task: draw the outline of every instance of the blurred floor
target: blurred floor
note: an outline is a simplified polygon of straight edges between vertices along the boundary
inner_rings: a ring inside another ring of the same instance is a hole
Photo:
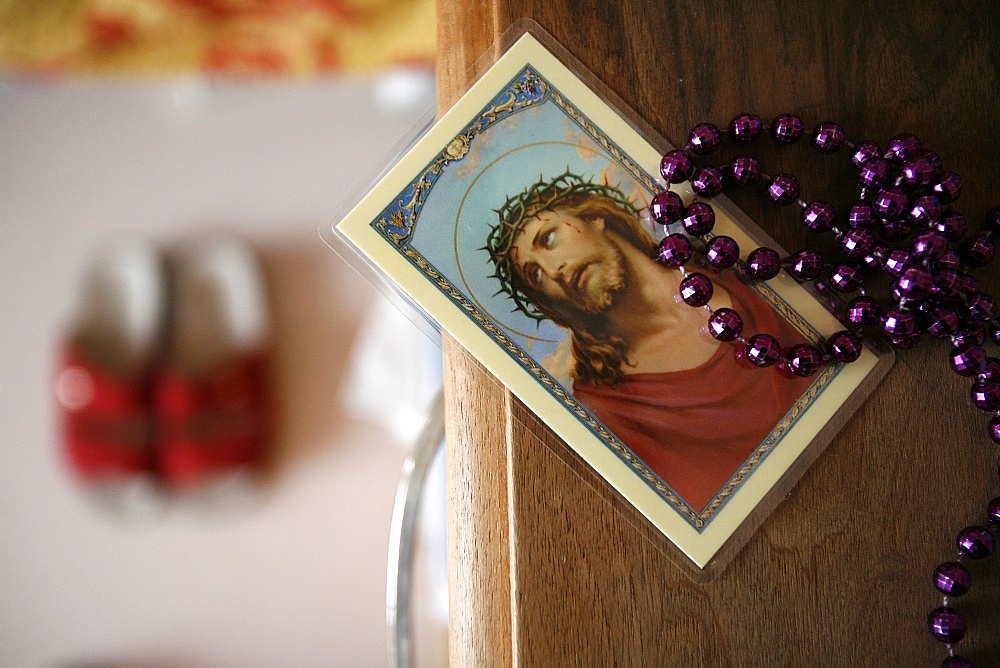
[[[0,399],[0,653],[3,665],[58,665],[84,662],[380,666],[386,663],[385,581],[387,536],[395,486],[406,448],[388,432],[344,411],[346,369],[363,316],[380,296],[318,239],[317,229],[337,217],[344,197],[367,172],[384,166],[389,149],[411,127],[411,108],[386,109],[366,83],[335,81],[243,87],[193,79],[158,85],[105,83],[52,85],[9,80],[0,85]],[[157,519],[127,522],[93,508],[60,459],[49,383],[54,356],[75,303],[78,280],[87,257],[107,237],[123,230],[142,232],[165,246],[207,229],[226,229],[252,240],[263,253],[276,319],[276,386],[282,415],[272,476],[247,508],[229,509],[174,502]]]

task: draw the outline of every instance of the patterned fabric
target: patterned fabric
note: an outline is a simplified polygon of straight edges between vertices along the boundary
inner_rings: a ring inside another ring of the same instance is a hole
[[[401,65],[431,67],[436,47],[435,0],[0,0],[0,66],[8,71],[50,74],[172,75],[203,72],[233,76],[270,77],[310,77],[334,73],[370,73]]]

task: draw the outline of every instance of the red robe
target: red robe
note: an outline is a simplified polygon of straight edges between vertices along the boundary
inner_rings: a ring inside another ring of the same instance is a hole
[[[725,485],[811,383],[811,379],[792,377],[774,367],[761,369],[738,363],[735,354],[742,344],[722,343],[709,361],[693,369],[672,372],[627,374],[615,387],[598,387],[577,382],[574,386],[574,395],[637,456],[641,459],[695,510],[701,510]],[[748,338],[757,332],[775,335],[783,347],[802,342],[804,338],[771,308],[757,293],[735,278],[724,283],[732,298],[733,306],[744,321],[743,335]]]

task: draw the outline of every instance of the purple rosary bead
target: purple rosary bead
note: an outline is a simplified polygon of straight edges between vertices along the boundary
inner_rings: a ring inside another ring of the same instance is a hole
[[[992,238],[988,232],[979,232],[968,240],[962,251],[962,257],[967,264],[972,267],[981,267],[990,263],[995,255],[995,244]]]
[[[936,338],[946,338],[952,335],[958,330],[960,323],[958,315],[953,309],[944,307],[937,307],[930,311],[927,316],[927,323],[925,327],[926,332]]]
[[[853,204],[848,214],[848,222],[852,228],[871,229],[875,224],[875,214],[872,206],[863,200],[859,200]]]
[[[739,258],[739,247],[736,241],[727,236],[717,236],[708,243],[706,253],[706,259],[709,265],[717,269],[727,269],[733,266]]]
[[[905,163],[901,168],[904,184],[911,189],[917,189],[927,187],[937,175],[937,170],[934,164],[925,156],[918,156]]]
[[[729,342],[738,338],[742,330],[743,324],[742,319],[736,311],[728,308],[721,308],[713,312],[709,319],[708,325],[710,334],[716,339],[723,342]]]
[[[687,233],[693,236],[699,237],[711,232],[715,225],[716,217],[713,207],[706,203],[702,202],[692,202],[684,211],[681,221],[682,225]]]
[[[832,357],[837,363],[848,364],[854,362],[859,358],[863,350],[863,345],[861,339],[854,333],[845,330],[833,334],[829,339]]]
[[[807,228],[815,232],[826,232],[831,228],[836,215],[835,209],[830,203],[817,200],[811,202],[803,209],[802,216],[802,220]]]
[[[745,186],[753,185],[758,182],[761,176],[761,166],[759,161],[755,158],[745,155],[740,155],[733,158],[728,165],[728,169],[731,180],[738,185]]]
[[[901,134],[892,138],[888,144],[883,157],[896,164],[901,164],[906,162],[917,155],[922,152],[922,145],[919,138],[911,134]]]
[[[991,412],[1000,410],[1000,383],[993,380],[988,380],[984,381],[978,381],[972,385],[970,392],[972,403],[981,410]]]
[[[786,366],[789,371],[794,374],[801,377],[808,377],[814,375],[822,365],[822,355],[818,349],[811,345],[802,343],[793,346],[786,352]]]
[[[995,299],[990,295],[984,292],[975,292],[967,297],[965,308],[965,312],[969,319],[975,322],[980,322],[992,320],[995,313]]]
[[[931,633],[936,639],[949,644],[959,642],[964,638],[967,629],[965,621],[956,610],[947,606],[943,606],[933,610],[928,617],[928,627]]]
[[[711,123],[702,123],[695,126],[691,131],[688,138],[688,144],[691,151],[698,155],[707,155],[715,151],[721,145],[721,134],[717,126]]]
[[[898,339],[902,339],[916,333],[916,318],[913,311],[894,306],[887,309],[882,315],[879,320],[882,330],[891,337]]]
[[[948,241],[955,242],[959,241],[965,234],[967,229],[967,224],[964,215],[956,211],[950,211],[942,216],[933,226],[933,229],[944,235]]]
[[[849,322],[859,325],[864,325],[872,323],[878,320],[881,313],[881,309],[877,301],[872,297],[865,295],[860,295],[849,302],[847,309],[847,318]]]
[[[781,349],[780,344],[774,336],[769,334],[756,334],[747,340],[744,353],[746,358],[753,364],[758,367],[765,367],[772,366],[780,360],[781,354]]]
[[[1000,444],[1000,415],[996,415],[989,420],[988,431],[990,437],[995,443]]]
[[[661,174],[666,181],[671,184],[678,184],[688,180],[691,176],[694,169],[694,165],[690,155],[687,151],[681,150],[673,150],[666,153],[661,160],[660,170]]]
[[[911,255],[908,250],[901,248],[896,248],[891,251],[885,259],[883,265],[884,270],[890,277],[899,278],[912,261]]]
[[[908,221],[901,219],[883,219],[879,221],[878,228],[882,237],[891,242],[904,240],[911,232],[911,226]]]
[[[995,233],[1000,233],[1000,205],[994,207],[987,213],[985,225],[987,231]]]
[[[962,187],[962,182],[960,176],[954,172],[949,171],[941,175],[935,182],[931,184],[931,192],[939,197],[942,203],[949,204],[957,200],[961,193]]]
[[[705,275],[699,272],[694,272],[685,277],[681,282],[679,288],[680,295],[683,301],[690,306],[695,307],[699,307],[707,305],[713,296],[714,291],[714,287],[710,279]]]
[[[800,183],[797,178],[789,174],[779,173],[772,178],[767,190],[768,194],[772,201],[779,205],[788,205],[793,203],[798,200],[801,189]]]
[[[886,160],[880,158],[876,158],[866,162],[859,171],[858,177],[859,183],[863,188],[879,188],[889,183],[893,170],[892,165]]]
[[[986,352],[978,345],[971,342],[963,342],[951,350],[950,357],[950,364],[953,371],[959,375],[967,377],[975,376],[982,372],[986,367]]]
[[[953,344],[957,347],[967,345],[976,347],[984,345],[985,340],[985,331],[980,323],[964,324],[952,337]],[[976,373],[981,373],[986,367],[987,362],[983,361],[983,368]],[[984,350],[982,353],[984,360],[988,359]]]
[[[859,169],[869,161],[880,156],[880,149],[876,143],[868,140],[864,140],[857,143],[855,147],[854,152],[851,157],[851,161],[854,166]]]
[[[775,118],[771,124],[770,135],[775,142],[782,144],[791,144],[796,142],[804,135],[804,124],[800,117],[792,114],[782,114]]]
[[[799,281],[805,281],[814,280],[821,275],[824,265],[822,257],[816,251],[807,248],[799,251],[790,258],[789,272]]]
[[[684,206],[682,198],[676,192],[669,190],[663,190],[655,195],[650,204],[650,212],[655,221],[663,225],[669,225],[677,221],[684,210]]]
[[[942,234],[931,230],[927,230],[916,235],[912,245],[913,257],[918,259],[922,258],[939,259],[948,250],[948,239]]]
[[[987,519],[991,526],[1000,527],[1000,497],[995,497],[988,503],[986,511]]]
[[[723,173],[719,168],[712,166],[705,166],[695,171],[692,177],[691,184],[692,188],[697,195],[706,198],[711,198],[716,196],[722,192],[723,188]]]
[[[676,268],[682,266],[688,262],[693,255],[693,250],[690,242],[688,238],[681,234],[672,234],[663,238],[660,242],[657,257],[658,261],[667,266]]]
[[[830,277],[834,289],[840,292],[847,293],[853,292],[859,289],[863,282],[863,276],[861,270],[855,265],[847,263],[841,263],[835,267]]]
[[[885,187],[878,191],[873,202],[873,208],[877,214],[886,218],[891,219],[897,218],[904,213],[908,203],[908,199],[905,193],[898,188],[892,187]]]
[[[971,575],[965,567],[958,562],[950,561],[941,564],[934,570],[933,582],[936,589],[947,596],[959,597],[968,592],[971,586]]]
[[[763,128],[763,124],[759,116],[752,114],[745,113],[737,116],[730,123],[729,129],[734,139],[740,142],[752,142],[758,137]]]
[[[747,273],[752,277],[759,280],[769,280],[777,276],[781,269],[781,260],[779,254],[772,249],[764,247],[760,247],[748,253],[747,262]]]
[[[837,151],[843,146],[845,139],[845,132],[843,127],[839,124],[831,121],[827,121],[817,126],[814,131],[813,136],[813,144],[816,149],[825,153],[831,153]]]
[[[914,265],[905,269],[897,281],[896,286],[900,294],[909,299],[920,299],[929,294],[933,285],[933,279],[931,273],[923,267],[918,265]]]
[[[962,530],[959,534],[956,541],[960,554],[971,559],[982,559],[991,556],[995,551],[996,546],[993,534],[986,528],[979,526],[970,526]]]
[[[958,655],[953,655],[945,658],[941,664],[941,668],[973,668],[973,664],[968,660]]]
[[[925,226],[930,226],[938,221],[941,215],[941,208],[940,203],[937,197],[932,195],[926,195],[919,198],[912,203],[909,209],[907,216],[908,220],[916,225]]]
[[[859,259],[864,257],[869,254],[875,241],[874,235],[868,229],[855,228],[846,231],[840,238],[840,244],[842,249],[847,256],[853,259]]]

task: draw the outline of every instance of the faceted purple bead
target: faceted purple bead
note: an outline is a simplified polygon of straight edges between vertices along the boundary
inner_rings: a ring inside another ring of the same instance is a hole
[[[771,124],[770,135],[775,142],[782,144],[791,144],[796,142],[804,135],[804,124],[800,117],[792,114],[782,114],[775,118]]]
[[[861,168],[858,175],[859,183],[863,188],[879,188],[889,183],[893,172],[893,167],[888,161],[880,158],[867,161]]]
[[[688,238],[681,234],[672,234],[665,237],[660,241],[657,258],[659,262],[669,267],[679,267],[687,263],[693,255],[693,250],[690,242]]]
[[[759,160],[751,156],[743,155],[738,155],[731,160],[728,166],[729,175],[732,181],[737,184],[743,186],[753,185],[759,181],[761,174],[761,166]]]
[[[764,247],[760,247],[750,252],[747,258],[747,273],[752,277],[759,280],[769,280],[777,276],[781,269],[781,260],[779,255],[775,250]]]
[[[650,212],[655,221],[663,225],[669,225],[677,221],[680,217],[684,209],[683,201],[679,194],[670,190],[663,190],[655,195],[650,204]]]
[[[847,307],[847,318],[849,322],[860,325],[868,324],[876,321],[880,317],[881,311],[879,304],[874,298],[866,295],[861,295],[851,300]]]
[[[908,221],[898,218],[896,219],[881,219],[878,224],[878,229],[881,236],[886,240],[892,242],[901,241],[907,238],[912,230],[911,225]]]
[[[982,381],[988,380],[1000,382],[1000,359],[993,357],[988,357],[987,360],[986,367],[981,373],[978,378]]]
[[[956,211],[951,211],[946,213],[933,225],[933,229],[943,234],[948,241],[955,242],[959,241],[965,234],[967,229],[967,223],[964,215]]]
[[[948,248],[948,240],[943,234],[931,230],[927,230],[916,235],[913,241],[912,247],[913,251],[913,257],[919,259],[924,258],[937,259],[941,257]]]
[[[814,250],[806,248],[799,251],[790,258],[789,272],[798,280],[803,281],[814,280],[819,277],[823,270],[824,265],[822,257]]]
[[[853,292],[859,289],[863,282],[863,276],[861,271],[856,265],[847,263],[842,263],[835,266],[830,277],[831,283],[835,290],[845,293]]]
[[[818,349],[811,345],[802,343],[793,346],[785,353],[786,366],[789,371],[794,374],[801,377],[808,377],[813,375],[819,370],[822,365],[823,360],[822,355]]]
[[[908,203],[908,199],[905,193],[898,188],[892,187],[886,187],[881,189],[877,192],[873,202],[873,208],[877,214],[886,218],[896,218],[902,215],[906,209]]]
[[[990,380],[985,381],[978,381],[973,384],[970,391],[971,400],[974,405],[981,410],[993,412],[994,411],[1000,410],[1000,382]]]
[[[968,344],[974,346],[982,346],[985,341],[985,332],[983,326],[979,323],[964,323],[962,327],[952,336],[952,342],[956,347]],[[981,371],[976,373],[983,373]]]
[[[891,336],[889,338],[891,344],[896,348],[904,350],[914,348],[919,345],[922,339],[921,331],[915,331],[906,335],[897,337]]]
[[[916,199],[910,206],[907,215],[908,220],[915,225],[926,226],[931,226],[939,220],[941,215],[941,207],[940,202],[936,196],[930,195],[926,195]]]
[[[939,668],[973,668],[972,662],[965,658],[959,655],[951,655],[942,660]]]
[[[717,269],[726,269],[734,265],[739,258],[739,247],[736,241],[730,237],[721,235],[714,238],[708,243],[706,251],[706,259],[709,265]]]
[[[839,241],[842,249],[848,257],[855,259],[860,259],[867,255],[870,251],[875,240],[874,236],[869,230],[860,228],[853,228],[845,232],[841,237]]]
[[[907,162],[902,166],[901,171],[905,185],[911,188],[923,188],[928,186],[937,175],[937,171],[933,163],[926,156],[917,156]]]
[[[982,559],[990,556],[995,552],[996,546],[995,539],[992,533],[984,527],[978,526],[970,526],[962,530],[959,534],[956,541],[960,554],[971,559]]]
[[[722,192],[723,188],[723,173],[719,168],[712,166],[705,166],[696,170],[693,174],[691,181],[692,188],[697,195],[706,198],[711,198],[716,196]]]
[[[882,330],[891,337],[900,338],[906,337],[917,331],[915,314],[910,310],[894,306],[887,309],[882,315],[879,320]]]
[[[963,342],[951,350],[950,357],[950,364],[953,371],[959,375],[968,377],[975,376],[982,372],[985,368],[987,355],[983,348],[970,342]]]
[[[855,334],[849,331],[843,330],[832,335],[829,340],[832,357],[835,361],[844,364],[852,363],[859,358],[863,350],[863,345],[861,339]]]
[[[877,271],[881,271],[884,269],[883,265],[884,259],[888,254],[889,250],[887,246],[876,240],[872,245],[871,251],[862,258],[862,262],[866,268]]]
[[[681,298],[687,304],[694,307],[700,307],[706,305],[712,298],[714,291],[714,287],[710,279],[705,275],[699,272],[694,272],[685,277],[681,282],[679,288]]]
[[[661,174],[666,181],[671,184],[677,184],[688,180],[691,176],[694,169],[694,165],[691,156],[687,151],[681,150],[673,150],[666,153],[661,160],[660,170]]]
[[[748,339],[745,348],[745,358],[758,367],[766,367],[771,366],[780,360],[781,354],[781,348],[777,339],[773,336],[769,334],[756,334]]]
[[[901,134],[892,138],[888,144],[883,157],[896,164],[902,164],[921,153],[922,149],[922,145],[919,138],[911,134]]]
[[[941,175],[931,186],[932,193],[938,196],[943,204],[949,204],[957,200],[961,193],[962,189],[962,181],[959,175],[952,170]]]
[[[981,267],[990,263],[994,257],[996,249],[995,244],[991,236],[988,232],[979,232],[969,239],[964,246],[962,250],[962,256],[967,265],[974,267]]]
[[[857,143],[855,147],[854,152],[851,157],[851,162],[855,167],[860,169],[864,164],[873,159],[879,157],[880,153],[880,149],[876,143],[869,140],[864,140]]]
[[[936,338],[947,338],[957,331],[960,323],[958,315],[953,309],[944,307],[938,307],[929,312],[925,329],[927,333]]]
[[[942,606],[933,610],[928,617],[928,628],[931,634],[941,642],[950,643],[957,643],[963,639],[967,629],[965,621],[956,610],[947,606]]]
[[[995,443],[1000,444],[1000,415],[995,415],[989,420],[988,430],[989,436]]]
[[[692,152],[698,155],[707,155],[715,151],[721,145],[721,133],[716,125],[709,123],[700,123],[693,128],[688,137],[688,144]]]
[[[742,319],[736,311],[728,308],[720,308],[711,315],[708,322],[709,332],[714,338],[720,341],[727,342],[732,341],[739,337],[742,330],[743,324]]]
[[[767,190],[769,196],[774,203],[781,205],[786,205],[794,203],[798,199],[801,189],[800,181],[794,176],[789,174],[779,173],[772,178]]]
[[[973,275],[966,273],[960,273],[958,277],[956,288],[964,294],[968,296],[980,290],[978,279]]]
[[[715,225],[716,217],[713,207],[706,203],[702,202],[692,202],[684,211],[681,221],[683,227],[688,234],[699,237],[711,232]]]
[[[975,292],[967,297],[965,308],[966,314],[971,321],[984,321],[991,320],[994,316],[996,308],[995,299],[987,293],[983,292]]]
[[[753,114],[746,113],[736,116],[730,123],[729,130],[735,140],[742,142],[750,142],[755,140],[759,135],[763,127],[763,124],[759,116]]]
[[[959,254],[954,249],[948,249],[935,263],[935,269],[941,270],[944,269],[957,270],[961,268],[961,262]]]
[[[814,129],[813,136],[813,144],[816,149],[826,153],[831,153],[837,151],[843,146],[845,139],[845,132],[843,126],[836,122],[828,121],[820,124]]]
[[[1000,526],[1000,497],[995,497],[987,504],[986,513],[987,519],[991,526],[997,527]]]
[[[871,229],[875,224],[875,214],[872,206],[863,200],[859,200],[853,204],[848,214],[848,222],[852,228]]]
[[[827,202],[817,200],[811,202],[803,209],[802,216],[802,220],[807,228],[815,232],[826,232],[831,228],[836,215],[833,205]]]
[[[933,279],[931,273],[921,265],[914,265],[905,269],[899,278],[896,285],[901,295],[909,299],[920,299],[926,296],[930,291],[933,285]]]
[[[1000,205],[999,205],[992,208],[987,214],[985,224],[985,230],[995,233],[1000,233]]]
[[[912,263],[912,259],[908,250],[901,248],[896,248],[891,251],[884,261],[883,266],[886,273],[895,278],[899,278],[908,266]]]
[[[971,586],[971,576],[967,569],[959,563],[952,561],[941,563],[934,571],[933,582],[936,589],[947,596],[959,597],[968,592]]]

